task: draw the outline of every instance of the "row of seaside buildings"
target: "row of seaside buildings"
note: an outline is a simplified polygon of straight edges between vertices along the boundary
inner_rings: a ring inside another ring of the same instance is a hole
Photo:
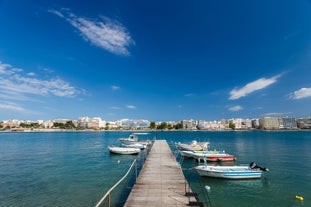
[[[178,122],[174,121],[160,122],[154,122],[155,128],[166,122],[166,129],[196,130],[237,130],[250,130],[254,129],[271,130],[288,130],[311,129],[311,118],[274,117],[262,117],[264,118],[249,119],[235,118],[227,120],[223,119],[219,121],[189,120],[182,120]],[[34,121],[28,120],[5,120],[0,123],[0,127],[2,130],[21,131],[25,130],[25,126],[32,126],[30,130],[57,130],[56,123],[61,123],[65,125],[66,123],[70,122],[75,129],[84,129],[107,130],[149,130],[151,122],[147,120],[139,120],[123,119],[116,121],[107,121],[103,120],[99,117],[90,118],[86,116],[85,117],[81,117],[77,120],[62,119],[50,120],[45,121],[41,120]],[[174,126],[180,126],[177,128]]]

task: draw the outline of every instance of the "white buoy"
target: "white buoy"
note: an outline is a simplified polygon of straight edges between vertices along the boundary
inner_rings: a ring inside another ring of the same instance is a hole
[[[120,161],[120,160],[118,160],[117,162],[119,165]]]
[[[211,187],[209,186],[205,186],[206,189],[209,193],[211,189]]]

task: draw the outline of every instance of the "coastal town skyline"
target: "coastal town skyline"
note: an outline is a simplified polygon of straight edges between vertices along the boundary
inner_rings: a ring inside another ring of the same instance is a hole
[[[65,2],[48,0],[43,2],[33,1],[3,0],[0,4],[0,22],[2,26],[0,37],[0,120],[16,119],[21,120],[51,120],[65,117],[73,120],[86,114],[90,117],[102,117],[106,120],[117,120],[125,118],[158,121],[169,120],[173,121],[186,120],[214,120],[229,119],[233,117],[311,117],[311,112],[311,51],[311,3],[305,0],[297,2],[285,1],[236,2],[228,1],[219,2],[207,1],[190,2],[186,1],[115,1],[111,2],[95,0],[91,2],[84,0],[78,2],[71,0]]]
[[[290,117],[273,117],[251,118],[235,118],[209,121],[203,120],[194,120],[196,119],[173,121],[152,121],[144,119],[135,120],[131,119],[123,119],[110,121],[102,119],[101,117],[92,117],[84,116],[74,120],[62,118],[53,120],[18,120],[14,119],[10,120],[0,120],[0,131],[44,131],[75,130],[151,130],[155,129],[166,130],[210,130],[214,131],[229,130],[250,130],[254,129],[269,130],[288,130],[311,129],[311,117],[300,118]]]

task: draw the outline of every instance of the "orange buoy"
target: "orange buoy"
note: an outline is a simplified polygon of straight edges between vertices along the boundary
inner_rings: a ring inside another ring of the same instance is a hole
[[[295,198],[300,201],[303,201],[305,199],[301,196],[296,195]]]

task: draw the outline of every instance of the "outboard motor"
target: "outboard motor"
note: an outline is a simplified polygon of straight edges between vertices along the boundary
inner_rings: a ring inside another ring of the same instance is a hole
[[[253,169],[258,169],[262,171],[269,171],[269,169],[267,168],[263,168],[258,165],[254,162],[251,162],[249,165],[250,168]]]

